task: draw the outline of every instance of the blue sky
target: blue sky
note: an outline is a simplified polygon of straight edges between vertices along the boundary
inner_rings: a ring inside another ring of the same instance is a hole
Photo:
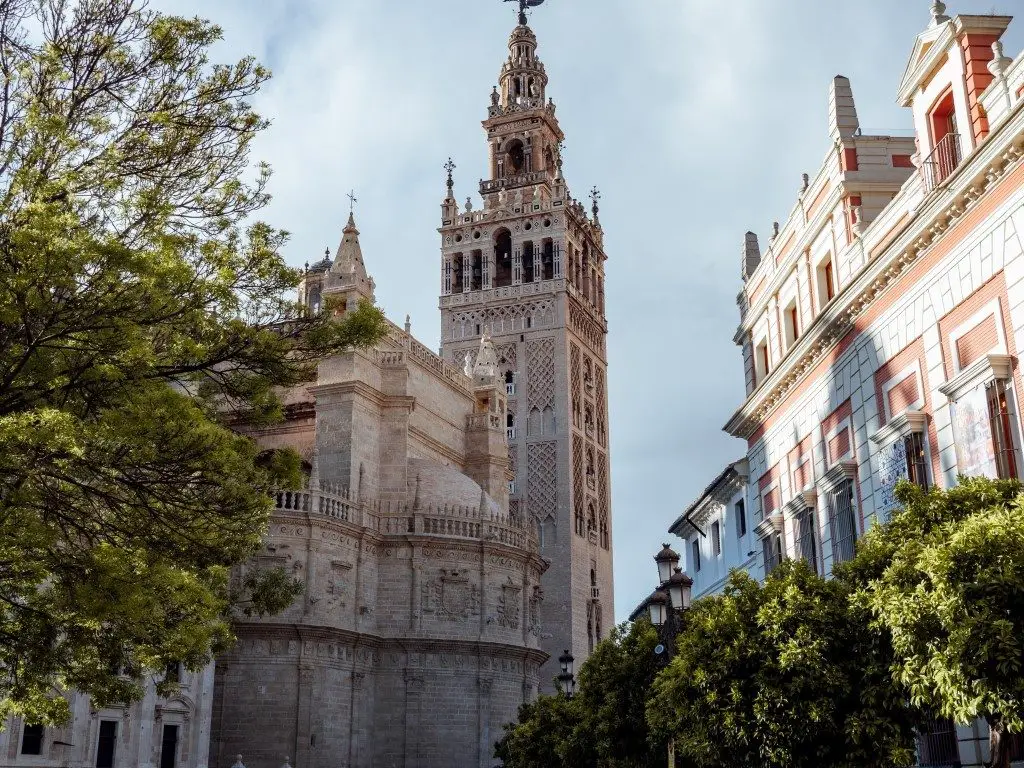
[[[895,104],[895,93],[916,35],[928,24],[930,0],[547,0],[532,17],[566,139],[565,172],[573,194],[581,199],[595,183],[603,192],[601,219],[606,234],[609,383],[617,619],[622,620],[653,585],[655,554],[671,521],[744,445],[720,431],[744,396],[740,353],[731,340],[738,323],[740,244],[748,228],[766,240],[773,221],[784,220],[796,199],[802,173],[815,174],[827,151],[827,88],[837,73],[851,78],[864,133],[907,132],[910,114]],[[276,75],[254,102],[273,125],[258,141],[253,155],[273,166],[272,201],[262,218],[293,233],[285,255],[294,266],[320,258],[326,246],[335,249],[347,214],[349,188],[355,189],[364,258],[377,283],[378,302],[394,321],[411,314],[414,333],[429,346],[438,346],[439,216],[446,158],[456,161],[456,196],[462,202],[485,173],[486,145],[481,125],[515,19],[514,4],[488,0],[154,0],[158,9],[213,19],[224,27],[225,40],[214,53],[223,60],[252,53]],[[1013,13],[1020,0],[950,0],[948,13]],[[1008,56],[1024,48],[1024,19],[1005,37]]]

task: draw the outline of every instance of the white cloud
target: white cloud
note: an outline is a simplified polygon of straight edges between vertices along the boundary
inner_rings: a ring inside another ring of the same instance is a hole
[[[596,182],[604,192],[601,216],[609,254],[607,287],[617,616],[623,618],[652,585],[653,561],[668,524],[743,446],[719,430],[743,397],[742,366],[731,338],[738,321],[739,245],[746,229],[766,234],[793,206],[803,171],[814,174],[827,148],[827,95],[832,76],[850,76],[865,129],[906,128],[910,118],[892,101],[914,37],[928,23],[928,0],[863,0],[854,7],[842,0],[548,0],[533,17],[567,143],[567,179],[579,197]],[[432,347],[438,338],[439,207],[444,188],[441,166],[450,154],[457,162],[457,193],[465,198],[485,171],[486,145],[479,123],[502,62],[515,14],[496,0],[262,0],[159,0],[156,7],[212,18],[224,27],[226,39],[217,52],[227,58],[253,53],[272,68],[276,76],[255,103],[274,125],[258,143],[256,156],[274,165],[274,202],[264,218],[294,233],[286,255],[293,264],[318,258],[325,245],[335,246],[347,211],[346,190],[356,187],[364,255],[378,285],[378,298],[394,320],[411,312],[417,334]],[[949,0],[950,12],[990,13],[993,0]],[[1013,54],[1024,44],[1024,21],[1018,21],[1006,46]],[[1015,11],[1020,1],[999,0],[1004,10]]]

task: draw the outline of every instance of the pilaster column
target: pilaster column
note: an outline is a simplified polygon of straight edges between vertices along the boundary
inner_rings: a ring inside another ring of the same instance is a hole
[[[520,244],[515,247],[513,252],[512,277],[512,285],[519,285],[522,283],[523,271],[523,258],[522,245]]]
[[[418,735],[420,728],[423,692],[425,686],[423,677],[419,671],[407,668],[405,672],[406,696],[405,740],[405,768],[418,768],[420,763],[418,749],[419,742]]]
[[[478,677],[478,725],[479,747],[479,768],[490,768],[494,761],[491,755],[492,741],[490,731],[491,705],[491,697],[493,685],[493,680],[489,678]]]

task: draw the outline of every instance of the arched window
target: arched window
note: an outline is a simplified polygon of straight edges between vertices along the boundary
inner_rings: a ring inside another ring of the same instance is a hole
[[[494,255],[495,261],[494,288],[512,285],[512,251],[511,234],[507,228],[501,228],[494,235]]]
[[[585,519],[581,510],[577,510],[575,514],[575,530],[577,535],[581,536],[585,536]]]
[[[527,434],[530,436],[537,436],[542,434],[542,418],[540,410],[536,408],[532,408],[529,414],[528,421],[528,429]]]
[[[595,510],[593,504],[589,503],[587,509],[587,518],[586,525],[588,533],[597,531],[597,522]]]
[[[600,541],[602,548],[606,549],[606,550],[610,548],[610,538],[607,514],[602,513],[600,521]]]
[[[510,171],[511,175],[519,175],[524,172],[526,160],[523,142],[519,139],[515,139],[509,143],[506,152],[506,168]],[[519,87],[517,82],[517,97],[519,94]]]
[[[553,408],[547,405],[543,410],[542,417],[542,433],[545,435],[554,435],[556,432],[556,420]]]

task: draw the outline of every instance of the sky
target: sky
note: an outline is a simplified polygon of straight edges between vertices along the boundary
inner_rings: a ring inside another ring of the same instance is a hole
[[[911,117],[894,99],[916,35],[929,24],[929,0],[547,0],[531,17],[566,140],[565,174],[573,195],[583,200],[593,184],[602,190],[601,219],[605,236],[616,615],[621,622],[655,584],[654,554],[669,540],[668,526],[728,462],[744,455],[745,446],[720,428],[744,399],[742,359],[732,339],[739,321],[740,249],[745,231],[755,231],[766,244],[773,221],[784,221],[795,202],[803,172],[814,176],[827,152],[828,87],[837,73],[850,77],[864,133],[907,133]],[[256,141],[253,156],[273,166],[272,201],[260,218],[293,234],[284,255],[296,267],[338,247],[353,189],[364,260],[377,285],[377,302],[396,323],[411,315],[414,334],[431,348],[439,345],[440,204],[445,192],[444,161],[454,159],[457,200],[473,194],[486,171],[487,147],[481,124],[515,24],[515,3],[471,0],[153,0],[155,9],[214,20],[225,32],[211,59],[224,62],[252,54],[275,74],[252,102],[272,126]],[[949,0],[947,14],[1024,11],[1021,0]],[[1024,46],[1024,20],[1018,20],[1004,39],[1013,58]]]

